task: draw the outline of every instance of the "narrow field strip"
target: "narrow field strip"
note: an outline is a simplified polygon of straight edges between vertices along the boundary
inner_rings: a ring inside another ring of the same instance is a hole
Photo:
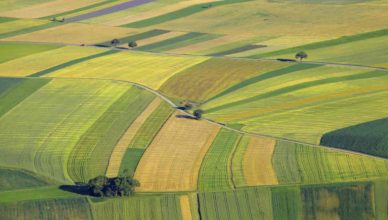
[[[232,177],[233,182],[236,187],[247,186],[247,182],[245,178],[244,171],[244,165],[245,153],[248,147],[251,137],[247,135],[243,135],[238,144],[236,147],[231,163]]]
[[[306,89],[311,87],[320,86],[327,84],[331,84],[344,82],[349,81],[366,79],[371,78],[375,78],[382,77],[388,75],[382,71],[373,71],[369,72],[358,74],[346,76],[341,76],[323,79],[302,83],[295,85],[282,88],[262,94],[245,99],[225,104],[225,105],[218,106],[214,108],[208,109],[207,112],[212,112],[227,108],[234,107],[245,104],[253,102],[257,102],[257,101],[275,96],[277,96],[288,93],[294,92],[299,90]]]
[[[16,19],[11,21],[0,23],[0,36],[4,34],[11,33],[17,31],[23,30],[23,29],[36,27],[41,25],[45,25],[49,23],[48,21],[37,20],[33,19]]]
[[[72,151],[68,163],[68,171],[71,178],[75,182],[80,181],[85,182],[94,177],[105,174],[113,150],[116,145],[126,130],[144,110],[155,97],[147,91],[143,90],[123,84],[122,83],[121,89],[125,89],[118,93],[116,99],[109,107],[82,136]]]
[[[179,117],[179,113],[174,113],[163,127],[154,139],[150,146],[148,147],[139,163],[135,173],[135,178],[139,180],[142,184],[138,191],[185,191],[196,190],[198,175],[202,160],[219,130],[218,126],[209,123],[205,121],[201,121]]]
[[[211,54],[208,55],[213,56],[224,56],[233,54],[238,53],[245,52],[251,50],[253,50],[259,48],[266,47],[262,45],[245,45],[237,48],[236,48],[215,53]]]
[[[91,207],[93,219],[103,220],[106,219],[113,219],[117,220],[121,219],[158,220],[182,220],[182,215],[180,205],[180,196],[172,194],[167,195],[151,196],[138,196],[109,199],[108,200],[91,202]]]
[[[6,17],[0,17],[0,23],[2,23],[16,20],[16,18]]]
[[[380,178],[386,178],[388,175],[388,163],[386,160],[377,158],[370,157],[363,155],[359,155],[341,152],[324,148],[313,147],[305,145],[279,141],[275,149],[273,163],[280,184],[281,183],[324,183],[350,181],[357,181]]]
[[[119,173],[123,173],[126,170],[132,173],[134,173],[139,162],[146,148],[150,145],[154,138],[173,112],[174,110],[166,103],[162,102],[148,118],[144,122],[130,141],[128,145],[125,153],[121,162]]]
[[[142,125],[146,120],[155,110],[159,105],[161,103],[161,99],[155,98],[144,110],[136,119],[130,126],[120,139],[114,148],[110,157],[109,162],[106,173],[106,176],[110,177],[114,177],[118,176],[120,168],[121,162],[127,149],[133,138]]]
[[[6,38],[3,40],[13,41],[41,43],[48,44],[46,43],[67,44],[75,44],[79,45],[86,44],[95,44],[100,42],[104,42],[116,38],[124,37],[134,33],[133,29],[106,26],[98,25],[94,25],[83,23],[60,23],[64,25],[58,25],[30,33],[24,33],[19,35]]]
[[[89,60],[104,56],[110,55],[119,52],[114,50],[113,50],[109,50],[101,53],[95,54],[89,56],[83,57],[66,62],[47,69],[37,72],[29,76],[32,77],[40,77],[51,73],[67,67],[81,63]]]
[[[227,4],[231,4],[244,1],[245,0],[233,0],[228,2],[224,1],[218,1],[206,3],[196,4],[198,5],[191,6],[172,12],[143,20],[137,21],[122,25],[123,27],[140,28],[149,26],[159,24],[173,20],[189,16],[190,15],[204,11],[210,8]]]
[[[240,82],[232,86],[218,94],[214,96],[208,100],[206,101],[208,102],[210,101],[226,95],[240,89],[264,80],[271,79],[269,78],[277,77],[299,71],[313,68],[320,67],[319,65],[294,64],[280,69],[278,69],[264,73],[248,79]]]
[[[95,17],[104,15],[112,13],[134,7],[154,1],[152,0],[132,0],[130,1],[129,1],[122,3],[109,7],[105,8],[95,11],[84,14],[69,18],[64,21],[68,22],[78,22],[82,20],[89,19]]]
[[[50,77],[93,78],[119,80],[124,80],[138,83],[156,90],[168,79],[175,74],[185,69],[200,63],[208,59],[207,57],[191,57],[167,55],[162,55],[146,53],[132,52],[127,51],[101,57],[94,59],[56,71],[49,75]]]
[[[77,8],[73,10],[68,10],[61,13],[53,14],[43,17],[39,18],[42,19],[49,19],[53,17],[62,18],[60,17],[65,17],[69,15],[75,14],[75,13],[84,11],[99,7],[107,4],[111,4],[111,3],[119,0],[103,0],[105,1],[100,1],[94,4],[87,5],[87,6]]]
[[[55,22],[49,22],[51,23],[47,23],[35,26],[23,28],[23,29],[13,31],[0,34],[0,39],[12,39],[12,37],[15,37],[19,35],[31,34],[33,32],[37,32],[43,30],[52,28],[63,24]]]
[[[232,182],[231,169],[231,164],[232,155],[233,151],[241,137],[239,134],[231,130],[221,129],[217,135],[205,156],[201,166],[199,177],[198,188],[201,191],[211,191],[226,190],[230,189],[234,187]]]
[[[267,187],[260,187],[248,189],[222,192],[208,192],[199,194],[200,208],[202,219],[211,220],[225,220],[244,219],[265,220],[274,219],[273,217],[271,189]]]
[[[51,50],[46,51],[35,54],[25,56],[2,63],[0,63],[0,76],[27,76],[36,73],[47,73],[52,70],[57,68],[61,68],[61,65],[66,65],[71,63],[82,58],[102,52],[103,50],[96,48],[82,48],[70,46],[65,46],[57,49]],[[43,61],[45,62],[37,62],[37,60]]]
[[[0,45],[2,49],[0,51],[0,63],[2,63],[15,59],[47,51],[56,49],[61,47],[62,46],[54,45],[40,45],[25,43],[20,43],[0,42]]]
[[[261,185],[274,185],[278,183],[275,171],[272,164],[272,160],[273,154],[275,147],[276,141],[271,138],[264,138],[251,138],[243,158],[243,170],[245,179],[248,186]]]
[[[188,195],[184,195],[180,197],[180,204],[182,215],[182,219],[185,220],[192,220],[193,218],[191,214],[191,209],[189,196]]]
[[[288,66],[288,64],[270,61],[264,61],[242,60],[230,59],[212,58],[185,70],[173,76],[161,87],[160,91],[170,97],[178,99],[186,99],[194,101],[203,101],[221,92],[231,86],[235,84],[266,72],[271,71]]]
[[[173,31],[169,31],[169,32],[159,35],[153,37],[147,38],[137,41],[137,44],[140,45],[147,45],[162,41],[172,38],[184,35],[186,32]]]
[[[164,47],[171,46],[171,45],[181,43],[190,40],[194,38],[197,38],[202,36],[206,34],[203,33],[192,32],[179,36],[168,39],[162,41],[147,45],[136,48],[137,50],[152,51],[158,51],[163,50]]]

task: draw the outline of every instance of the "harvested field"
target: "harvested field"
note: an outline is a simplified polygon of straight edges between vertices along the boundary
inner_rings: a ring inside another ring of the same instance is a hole
[[[218,127],[205,121],[200,121],[184,118],[178,118],[179,113],[174,113],[163,127],[153,141],[144,154],[136,170],[135,176],[142,184],[139,191],[173,191],[196,190],[198,174],[202,160],[216,135],[219,129]]]
[[[190,199],[188,195],[184,195],[180,197],[180,204],[182,215],[182,219],[185,220],[191,220],[193,219],[191,213]]]
[[[245,153],[243,161],[243,167],[244,175],[246,182],[248,186],[261,185],[273,185],[278,183],[275,171],[272,164],[272,158],[275,147],[276,141],[271,138],[251,138]]]

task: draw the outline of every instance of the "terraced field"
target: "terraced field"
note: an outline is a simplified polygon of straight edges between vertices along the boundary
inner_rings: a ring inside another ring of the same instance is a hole
[[[329,220],[388,220],[387,100],[388,96],[387,1],[309,1],[205,0],[188,1],[172,0],[2,0],[0,4],[0,219],[118,219],[200,220],[204,219]],[[123,194],[121,177],[131,175],[141,183],[130,196],[114,196],[107,187],[100,189],[112,197],[93,197],[88,184],[106,184],[101,179],[89,183],[93,177],[109,176]],[[292,60],[300,50],[309,54],[304,60]],[[204,110],[202,115],[196,114],[198,109]],[[136,47],[127,44],[136,40]]]

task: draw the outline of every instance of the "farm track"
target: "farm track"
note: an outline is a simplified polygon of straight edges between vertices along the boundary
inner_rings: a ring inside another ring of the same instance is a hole
[[[45,44],[69,46],[87,47],[91,47],[104,49],[108,50],[129,51],[139,53],[156,54],[160,55],[173,56],[182,56],[199,57],[222,58],[228,59],[247,60],[259,60],[270,61],[283,62],[276,59],[254,58],[227,57],[223,56],[196,55],[175,53],[161,52],[152,52],[133,50],[117,48],[107,48],[101,47],[94,45],[86,45],[82,46],[78,44],[66,44],[43,42],[19,42],[22,43]],[[285,138],[243,131],[229,127],[222,123],[211,120],[212,119],[202,118],[205,120],[221,127],[238,133],[247,135],[255,137],[266,137],[273,138],[277,140],[287,141],[293,143],[297,144],[301,144],[309,146],[333,150],[340,152],[346,153],[350,153],[355,155],[366,156],[370,158],[387,159],[379,157],[370,155],[348,150],[318,145],[300,141]],[[148,91],[159,97],[170,105],[174,108],[181,112],[185,114],[190,114],[183,110],[177,109],[177,105],[167,97],[162,94],[161,93],[146,86],[135,82],[124,80],[105,79],[99,78],[86,77],[79,79],[100,80],[107,80],[115,82],[127,83],[137,87]],[[303,64],[320,65],[343,67],[366,69],[383,71],[388,73],[388,68],[377,67],[361,65],[349,64],[336,63],[330,62],[308,61],[304,61]],[[76,79],[78,78],[64,77],[46,77],[44,78],[57,79]],[[38,78],[36,77],[5,77],[1,76],[1,78]],[[4,41],[0,40],[0,44],[3,43],[14,42],[16,41]]]

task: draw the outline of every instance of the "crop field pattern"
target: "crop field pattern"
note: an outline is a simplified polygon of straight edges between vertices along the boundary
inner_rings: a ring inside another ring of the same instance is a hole
[[[0,0],[0,220],[292,220],[388,220],[388,0],[106,0]]]

